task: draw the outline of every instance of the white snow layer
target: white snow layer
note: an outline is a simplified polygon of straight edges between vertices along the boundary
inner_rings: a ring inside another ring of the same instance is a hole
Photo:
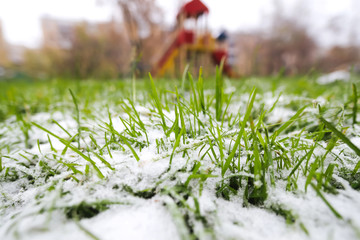
[[[23,171],[39,177],[32,185],[25,179],[9,182],[0,182],[0,239],[49,240],[64,239],[71,240],[94,239],[110,240],[117,239],[146,239],[161,240],[186,238],[188,233],[183,227],[185,223],[178,217],[186,213],[181,209],[176,210],[176,204],[166,195],[160,193],[176,184],[171,179],[171,174],[184,183],[191,172],[180,172],[182,168],[190,169],[193,164],[180,156],[174,156],[171,172],[166,173],[169,159],[166,150],[162,150],[158,153],[154,142],[164,134],[155,126],[148,134],[151,144],[139,154],[141,160],[137,162],[130,151],[112,151],[112,157],[108,154],[104,154],[104,158],[114,167],[115,171],[109,169],[97,159],[93,158],[105,176],[101,181],[94,172],[88,176],[79,176],[79,184],[67,177],[72,171],[62,168],[55,162],[51,162],[47,156],[53,157],[54,152],[51,148],[55,148],[60,155],[65,146],[51,136],[52,147],[47,142],[47,134],[36,128],[31,129],[31,142],[34,146],[28,152],[36,155],[51,166],[59,168],[62,173],[48,178],[43,177],[38,163],[32,169],[22,168]],[[216,197],[216,185],[222,178],[208,178],[205,183],[202,192],[198,195],[199,213],[207,219],[207,224],[211,226],[213,233],[208,233],[204,227],[191,216],[189,221],[194,224],[193,229],[201,239],[242,239],[246,240],[281,239],[348,239],[359,239],[360,213],[360,193],[351,188],[346,181],[342,182],[345,187],[338,195],[325,194],[327,199],[340,213],[345,219],[338,219],[310,187],[305,195],[304,191],[291,192],[285,191],[287,183],[280,180],[275,187],[269,186],[269,195],[264,208],[252,206],[244,207],[242,191],[231,197],[230,201]],[[111,202],[108,209],[91,218],[76,220],[66,218],[64,210],[85,201],[91,203],[105,200]],[[59,112],[54,116],[44,113],[33,116],[33,120],[57,134],[66,138],[66,134],[49,120],[56,117],[66,129],[76,129],[74,120]],[[2,136],[1,143],[13,143],[20,139],[21,133],[14,123],[8,122],[0,126]],[[157,187],[155,196],[149,199],[139,198],[123,190],[123,186],[131,186],[134,192],[152,188],[159,181],[163,181]],[[276,214],[266,207],[275,205],[281,205],[299,219],[293,224],[288,224],[282,216]],[[29,156],[25,151],[1,149],[1,155],[11,157],[2,159],[4,165],[19,168],[11,158],[18,159],[20,154]],[[276,123],[290,118],[293,112],[280,107],[275,109],[270,118],[271,122]],[[63,157],[70,163],[78,163],[84,166],[88,163],[69,149]],[[211,159],[203,158],[202,169],[213,169]],[[115,116],[113,120],[116,129],[121,130],[125,129]],[[194,209],[194,199],[190,196],[185,202]],[[98,129],[97,123],[90,121],[86,123],[92,129]],[[198,182],[194,180],[189,183],[198,193]],[[190,154],[196,159],[200,155],[195,151]],[[359,146],[359,137],[355,137],[353,142]],[[40,139],[40,152],[35,142]],[[221,176],[217,169],[211,174]],[[141,109],[143,114],[150,114],[147,110]],[[103,136],[99,136],[98,141],[103,140]],[[299,185],[305,184],[299,180]],[[9,124],[15,126],[9,128]],[[298,189],[304,189],[302,185]]]
[[[320,84],[327,84],[332,83],[336,81],[345,81],[345,82],[349,81],[351,76],[349,72],[347,71],[341,70],[337,70],[339,71],[332,72],[328,74],[323,75],[317,79],[317,83]]]

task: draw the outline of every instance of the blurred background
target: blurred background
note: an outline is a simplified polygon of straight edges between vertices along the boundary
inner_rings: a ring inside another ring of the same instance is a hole
[[[179,0],[0,0],[0,78],[5,79],[27,78],[32,79],[68,78],[75,79],[115,79],[129,77],[136,73],[140,77],[150,72],[162,76],[177,77],[188,63],[195,69],[201,66],[212,75],[213,66],[219,62],[216,53],[227,56],[226,65],[232,68],[228,75],[239,77],[254,76],[267,76],[281,73],[291,76],[307,74],[311,72],[326,73],[337,71],[348,71],[359,72],[360,54],[360,0],[250,0],[202,0],[203,8],[199,7],[199,0],[188,1]],[[187,29],[183,36],[179,29]]]

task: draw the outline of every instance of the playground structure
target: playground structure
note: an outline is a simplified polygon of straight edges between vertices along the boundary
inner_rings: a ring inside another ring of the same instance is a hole
[[[199,0],[192,0],[181,7],[176,17],[176,27],[169,37],[169,44],[164,46],[163,50],[160,50],[161,55],[156,62],[153,71],[154,74],[160,77],[164,76],[169,77],[178,77],[182,75],[186,65],[188,64],[190,68],[190,71],[198,71],[201,66],[205,68],[205,72],[212,74],[214,70],[214,65],[220,65],[222,60],[224,59],[224,65],[223,69],[224,73],[230,77],[232,76],[232,71],[227,62],[227,46],[226,42],[227,36],[224,32],[217,39],[213,38],[208,29],[207,22],[207,17],[209,13],[209,10],[204,3]]]

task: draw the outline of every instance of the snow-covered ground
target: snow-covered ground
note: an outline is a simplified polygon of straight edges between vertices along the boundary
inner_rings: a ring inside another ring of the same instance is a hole
[[[340,187],[333,193],[322,191],[322,195],[334,210],[334,212],[308,183],[304,161],[294,175],[294,181],[287,178],[297,161],[308,153],[306,147],[315,144],[316,137],[309,137],[310,130],[301,131],[301,127],[282,134],[276,141],[284,150],[275,149],[271,154],[275,160],[279,154],[288,156],[289,166],[282,169],[275,163],[268,171],[275,170],[275,184],[271,184],[270,174],[266,173],[267,199],[261,204],[247,203],[245,190],[249,180],[254,178],[247,159],[255,154],[244,146],[248,144],[242,139],[237,153],[242,171],[233,173],[228,170],[222,177],[222,170],[216,162],[221,160],[220,148],[211,132],[209,122],[217,126],[222,135],[224,147],[223,159],[227,159],[239,131],[239,125],[222,124],[210,119],[208,115],[199,115],[200,122],[205,123],[198,135],[181,140],[177,151],[172,150],[177,137],[174,133],[166,135],[160,126],[161,121],[148,105],[135,105],[136,110],[145,125],[147,136],[142,133],[136,138],[138,144],[131,144],[137,153],[139,162],[129,147],[121,142],[118,136],[112,136],[113,132],[124,133],[126,127],[119,117],[130,119],[118,107],[110,108],[110,120],[106,109],[94,105],[98,111],[97,118],[81,118],[80,148],[75,138],[71,139],[78,131],[76,116],[69,110],[41,113],[29,116],[26,123],[13,117],[0,123],[0,151],[2,170],[0,174],[0,239],[8,240],[17,239],[55,240],[108,239],[242,239],[246,240],[275,239],[360,239],[360,192],[352,187],[347,180],[339,176],[339,169],[344,168],[352,170],[360,159],[346,144],[338,141],[330,154],[326,154],[327,143],[321,139],[308,161],[312,163],[325,155],[325,160],[318,173],[324,172],[331,163],[337,164],[332,178]],[[289,101],[301,101],[292,96],[282,96],[273,111],[267,114],[264,121],[268,127],[286,122],[298,111],[289,107]],[[268,92],[257,98],[254,106],[255,120],[259,117],[262,104],[269,110],[277,98]],[[248,95],[235,99],[228,109],[229,113],[245,112]],[[310,125],[319,121],[316,116],[317,107],[309,106],[299,121]],[[360,149],[360,125],[352,125],[347,128],[347,137]],[[218,189],[230,179],[239,179],[240,186],[227,192],[227,197]],[[165,111],[167,126],[171,127],[175,119],[175,110]],[[187,128],[193,127],[199,121],[190,117],[185,119]],[[326,104],[324,99],[305,101]],[[298,139],[300,146],[293,146],[294,139]],[[27,149],[25,145],[27,130],[29,136]],[[251,136],[250,124],[245,130]],[[79,149],[80,153],[72,149],[69,144]],[[259,132],[260,136],[265,139],[265,132]],[[265,153],[260,149],[261,160]],[[108,144],[112,137],[117,140]],[[173,162],[169,170],[170,157]],[[80,154],[87,156],[91,161]],[[341,216],[336,216],[335,211]]]

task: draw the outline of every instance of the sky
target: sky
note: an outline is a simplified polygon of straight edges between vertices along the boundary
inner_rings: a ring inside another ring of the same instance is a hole
[[[62,19],[77,20],[100,21],[106,21],[110,19],[114,11],[113,5],[109,4],[110,0],[0,0],[0,19],[6,40],[11,43],[25,45],[29,47],[35,47],[40,45],[42,36],[40,24],[41,17],[46,15]],[[296,0],[282,0],[285,4],[284,11],[286,15],[295,16],[299,15],[300,20],[308,24],[313,35],[318,37],[325,44],[339,44],[346,43],[349,38],[351,28],[360,22],[360,0],[300,0],[304,4],[300,7]],[[274,8],[274,0],[202,0],[211,9],[208,19],[209,25],[215,32],[221,29],[226,29],[230,31],[249,31],[257,28],[261,28],[269,24],[269,17]],[[165,10],[164,19],[167,24],[171,24],[180,5],[185,0],[156,0],[159,5]],[[332,24],[333,30],[329,31],[329,20]],[[357,35],[360,42],[360,32]]]

